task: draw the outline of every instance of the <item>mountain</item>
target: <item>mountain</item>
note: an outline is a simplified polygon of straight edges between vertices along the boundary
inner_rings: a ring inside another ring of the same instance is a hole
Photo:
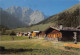
[[[44,15],[39,11],[37,10],[33,12],[30,16],[31,23],[29,24],[35,24],[43,20],[44,20]]]
[[[4,26],[8,28],[11,28],[22,27],[26,25],[23,23],[15,17],[14,16],[10,14],[5,11],[3,11],[0,7],[0,26]]]
[[[70,27],[78,27],[76,26],[80,25],[80,3],[76,5],[75,5],[70,8],[59,13],[55,15],[53,15],[50,17],[42,21],[35,25],[27,27],[28,28],[21,28],[17,29],[19,28],[15,29],[14,30],[18,32],[22,31],[23,32],[27,32],[35,30],[43,31],[49,27],[50,26],[56,26],[60,24],[63,24],[63,26]]]
[[[1,8],[0,9],[0,25],[3,26],[10,28],[10,29],[15,28],[22,27],[26,27],[40,22],[45,19],[45,15],[41,12],[37,10],[35,11],[30,8],[25,7],[13,6],[11,7],[10,7],[4,10]]]
[[[39,23],[40,24],[45,24],[52,23],[56,25],[62,24],[63,26],[72,27],[78,27],[76,26],[80,25],[80,3],[78,4],[77,4],[66,10],[64,10],[64,11],[52,16],[45,20]]]
[[[19,19],[24,23],[28,25],[36,24],[37,23],[43,20],[44,20],[44,14],[42,12],[38,11],[34,11],[30,8],[24,7],[13,6],[11,7],[6,9],[5,11],[11,14],[12,15],[13,15],[17,18]]]

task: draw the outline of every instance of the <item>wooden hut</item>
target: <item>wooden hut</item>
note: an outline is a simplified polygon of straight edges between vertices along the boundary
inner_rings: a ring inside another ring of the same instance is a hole
[[[74,34],[75,36],[74,32],[78,33],[76,34],[77,40],[78,42],[79,38],[78,40],[79,37],[78,37],[80,30],[75,28],[67,27],[65,27],[59,30],[62,34],[62,36],[61,40],[64,41],[74,41]]]
[[[75,36],[74,32],[76,32],[77,41],[80,41],[80,29],[75,28],[71,27],[63,27],[62,25],[58,27],[50,27],[45,30],[45,34],[49,37],[47,38],[60,38],[57,40],[66,41],[74,41],[74,36]]]
[[[39,37],[45,37],[45,35],[46,35],[44,31],[41,31],[38,33]]]
[[[33,37],[38,36],[39,31],[33,31],[31,32]]]
[[[57,30],[56,28],[50,27],[48,28],[44,31],[46,35],[46,37],[51,38],[53,38],[57,40],[61,38],[62,37],[62,33]]]
[[[77,37],[78,41],[80,41],[80,32],[78,32],[77,35],[78,39]],[[75,29],[79,29],[80,31],[80,25]]]
[[[22,36],[22,33],[19,32],[19,36]]]

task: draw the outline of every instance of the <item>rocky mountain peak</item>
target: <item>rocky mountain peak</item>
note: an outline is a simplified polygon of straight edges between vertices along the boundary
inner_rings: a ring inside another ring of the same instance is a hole
[[[15,17],[15,21],[16,19],[22,22],[21,23],[23,23],[23,26],[28,26],[29,25],[35,24],[45,19],[44,17],[44,14],[41,11],[37,10],[36,11],[31,9],[31,8],[28,8],[28,7],[19,7],[19,6],[13,6],[6,9],[4,11],[5,11],[4,14],[9,14],[11,18],[11,19],[14,19],[14,18],[12,18],[12,17]],[[2,15],[5,16],[2,14]],[[11,17],[11,16],[13,16]],[[9,22],[9,23],[11,23]],[[15,25],[15,23],[14,24]],[[16,21],[17,22],[17,21]],[[17,24],[17,23],[16,23]],[[11,24],[10,24],[11,25]],[[13,25],[12,25],[13,26]],[[17,27],[17,26],[16,27]]]

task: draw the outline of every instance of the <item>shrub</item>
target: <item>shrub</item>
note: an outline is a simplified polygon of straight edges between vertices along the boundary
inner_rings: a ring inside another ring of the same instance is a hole
[[[16,32],[12,31],[10,34],[10,35],[15,36],[16,34]]]

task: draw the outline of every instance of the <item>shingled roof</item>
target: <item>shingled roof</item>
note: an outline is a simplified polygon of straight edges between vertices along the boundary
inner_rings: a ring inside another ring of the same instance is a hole
[[[78,29],[71,27],[65,27],[62,29],[59,30],[62,31],[60,30],[68,31],[80,31],[80,29]]]
[[[50,26],[50,27],[59,31],[80,31],[80,29],[75,28],[71,27],[64,27],[61,29],[58,27],[54,27]]]
[[[80,25],[76,28],[79,29],[80,29]]]

